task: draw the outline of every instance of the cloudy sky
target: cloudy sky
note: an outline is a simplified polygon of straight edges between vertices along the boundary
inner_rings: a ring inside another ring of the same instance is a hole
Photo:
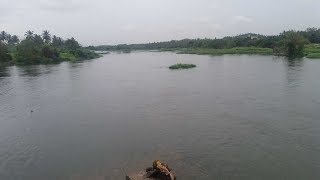
[[[300,30],[310,27],[320,27],[320,0],[0,0],[0,31],[4,30],[23,37],[24,31],[31,30],[38,33],[45,29],[64,38],[74,37],[79,40],[81,44],[88,45],[130,43],[136,43],[162,41],[174,39],[193,38],[212,38],[251,32],[266,34],[277,34],[282,31],[291,29]]]

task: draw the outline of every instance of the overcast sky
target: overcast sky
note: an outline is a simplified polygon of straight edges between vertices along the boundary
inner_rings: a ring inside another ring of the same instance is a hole
[[[165,41],[173,39],[194,38],[206,38],[222,37],[228,35],[235,35],[243,33],[252,32],[264,34],[277,34],[282,31],[291,29],[300,30],[310,27],[320,27],[320,0],[0,0],[0,31],[4,30],[16,35],[23,36],[24,32],[28,30],[32,30],[36,33],[41,33],[41,31],[47,29],[53,34],[59,35],[64,38],[75,37],[81,44],[88,45],[130,43],[139,43],[146,42]]]

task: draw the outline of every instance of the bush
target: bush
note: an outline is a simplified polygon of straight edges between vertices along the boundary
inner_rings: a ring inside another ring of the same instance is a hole
[[[57,59],[57,58],[59,55],[56,49],[53,48],[49,46],[46,46],[42,47],[42,53],[43,57],[47,58],[56,59]]]
[[[27,39],[22,41],[21,42],[17,47],[16,56],[16,58],[17,62],[21,64],[35,64],[40,63],[42,56],[42,52],[40,47],[34,41]]]
[[[289,31],[281,34],[281,37],[282,35],[284,39],[280,41],[276,44],[274,48],[274,52],[275,54],[284,55],[290,58],[303,57],[304,55],[304,47],[305,45],[308,41],[301,35],[298,32],[294,31]]]

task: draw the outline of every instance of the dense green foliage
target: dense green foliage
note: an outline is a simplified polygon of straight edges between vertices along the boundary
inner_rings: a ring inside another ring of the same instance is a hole
[[[169,66],[169,69],[187,69],[196,67],[196,65],[192,64],[183,64],[179,63],[171,66]]]
[[[320,29],[314,28],[309,28],[304,31],[285,31],[277,35],[271,35],[267,36],[253,33],[244,34],[232,37],[225,37],[220,39],[216,38],[212,39],[191,39],[175,40],[164,42],[157,42],[142,44],[126,44],[112,45],[90,46],[87,48],[94,50],[106,51],[129,50],[177,50],[182,53],[209,54],[272,54],[271,49],[274,51],[274,54],[294,57],[303,55],[304,44],[313,43],[320,43]]]
[[[81,47],[81,45],[73,38],[65,40],[61,38],[56,36],[52,36],[47,30],[43,31],[42,35],[35,34],[34,32],[29,30],[25,34],[25,39],[20,41],[16,35],[11,35],[3,31],[0,34],[0,64],[28,64],[51,63],[56,63],[64,60],[69,61],[74,61],[87,59],[91,59],[99,57],[98,54],[90,50]]]
[[[282,37],[281,40],[276,43],[274,47],[274,53],[287,56],[291,58],[294,57],[303,57],[304,55],[304,47],[308,42],[309,41],[300,34],[300,33],[294,31],[291,31],[281,34]]]
[[[0,63],[5,63],[10,61],[11,59],[11,55],[10,57],[8,49],[6,45],[6,44],[0,41]]]

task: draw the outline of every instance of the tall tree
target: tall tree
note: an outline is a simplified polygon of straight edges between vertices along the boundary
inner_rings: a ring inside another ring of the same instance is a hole
[[[72,37],[71,39],[67,39],[64,44],[65,44],[66,48],[69,49],[73,50],[77,49],[81,47],[79,43]]]
[[[35,45],[39,46],[43,45],[44,42],[41,36],[37,34],[34,34],[33,40],[35,44]]]
[[[5,31],[1,31],[0,36],[0,41],[5,41],[7,36],[7,33]]]
[[[19,38],[17,37],[19,36],[13,35],[10,40],[11,41],[7,43],[15,44],[14,45],[18,43],[19,43]]]
[[[57,47],[61,47],[63,45],[63,41],[61,37],[57,37],[55,34],[52,38],[52,46]]]
[[[16,54],[15,56],[18,63],[30,64],[39,63],[42,58],[41,55],[41,50],[38,45],[37,45],[33,39],[27,39],[23,40],[17,45]],[[42,38],[38,35],[41,39],[42,41]]]
[[[303,37],[307,38],[311,43],[320,43],[320,29],[314,28],[306,28],[308,29],[304,32],[301,33],[305,36]]]
[[[8,42],[6,43],[10,43],[12,39],[12,36],[9,34],[7,34],[5,38],[5,40]]]
[[[295,31],[287,31],[289,32],[285,32],[280,36],[284,36],[283,44],[284,48],[283,48],[285,52],[283,53],[287,56],[292,58],[299,57],[303,57],[304,55],[304,46],[307,42],[307,41],[302,35]]]
[[[42,34],[43,40],[44,38],[45,43],[47,43],[47,44],[51,42],[51,36],[48,30],[44,30]]]
[[[0,63],[3,62],[7,62],[11,60],[11,57],[8,53],[8,49],[5,43],[4,43],[0,41]]]
[[[29,30],[25,33],[26,39],[32,39],[34,35],[34,32],[30,30]]]

